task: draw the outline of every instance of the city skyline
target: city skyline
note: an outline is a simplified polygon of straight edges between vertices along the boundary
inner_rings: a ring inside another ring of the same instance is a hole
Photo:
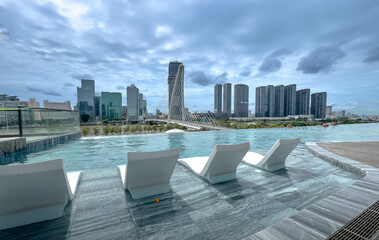
[[[148,101],[149,112],[155,112],[155,108],[167,94],[167,64],[176,59],[186,66],[186,86],[194,96],[194,101],[186,103],[186,107],[201,111],[213,109],[213,86],[218,83],[247,84],[249,88],[249,110],[254,111],[255,93],[254,89],[259,86],[296,84],[298,89],[311,88],[313,92],[328,92],[328,104],[335,110],[364,114],[378,114],[379,104],[376,94],[379,90],[377,81],[379,62],[379,36],[377,28],[379,4],[375,1],[356,2],[334,1],[300,2],[296,4],[286,1],[242,2],[238,4],[207,2],[183,2],[174,4],[167,2],[114,3],[99,1],[95,3],[64,1],[5,1],[0,2],[0,55],[6,57],[0,58],[0,88],[4,94],[17,95],[23,100],[36,97],[37,101],[63,102],[70,101],[73,108],[77,98],[75,90],[82,78],[96,80],[96,96],[104,91],[123,92],[131,84],[137,84]],[[169,13],[185,7],[186,13],[173,19]],[[211,21],[205,21],[204,13],[211,12]],[[126,106],[126,97],[121,99]]]

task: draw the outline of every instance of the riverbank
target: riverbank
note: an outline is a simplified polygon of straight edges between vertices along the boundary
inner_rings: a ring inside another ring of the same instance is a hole
[[[220,126],[229,127],[235,129],[249,129],[272,128],[281,128],[289,126],[295,127],[314,126],[319,126],[323,124],[323,123],[327,123],[328,125],[332,125],[332,119],[318,120],[296,119],[283,119],[279,120],[267,119],[258,120],[254,119],[254,120],[247,121],[225,120],[221,120],[218,122]],[[375,123],[372,121],[361,120],[343,119],[335,120],[337,125],[350,124],[371,123]]]

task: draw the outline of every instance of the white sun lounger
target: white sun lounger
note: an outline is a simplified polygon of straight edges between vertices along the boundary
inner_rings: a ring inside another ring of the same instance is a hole
[[[239,164],[246,153],[250,148],[250,142],[245,143],[232,145],[216,145],[210,157],[195,157],[191,158],[179,159],[179,162],[190,168],[193,172],[209,181],[209,182],[213,184],[226,181],[232,180],[236,178],[236,169]]]
[[[62,159],[56,159],[42,162],[26,164],[16,164],[0,166],[0,230],[11,228],[38,222],[57,218],[62,216],[65,205],[73,198],[81,176],[81,172],[66,173]]]
[[[243,159],[243,162],[256,167],[269,171],[275,171],[280,169],[285,168],[285,161],[287,157],[296,147],[300,142],[300,138],[296,138],[294,139],[279,139],[268,152],[265,156],[262,155],[255,152],[248,152]]]
[[[163,193],[169,192],[169,185],[172,174],[179,156],[179,148],[174,148],[168,150],[152,152],[128,152],[126,165],[118,166],[122,182],[124,189],[128,189],[133,199],[137,199]]]

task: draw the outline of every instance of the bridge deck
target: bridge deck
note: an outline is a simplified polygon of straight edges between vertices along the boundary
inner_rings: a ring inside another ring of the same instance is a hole
[[[185,127],[194,129],[199,130],[203,128],[215,130],[231,130],[231,128],[223,127],[224,126],[219,126],[208,124],[195,122],[191,122],[174,120],[170,120],[170,123],[174,124],[178,124]],[[143,121],[148,122],[148,121],[155,122],[168,122],[168,120],[166,119],[146,119]]]

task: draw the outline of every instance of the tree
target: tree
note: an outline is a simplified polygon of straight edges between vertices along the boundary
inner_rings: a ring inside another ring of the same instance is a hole
[[[82,122],[88,122],[90,116],[87,114],[82,114],[80,117]]]

